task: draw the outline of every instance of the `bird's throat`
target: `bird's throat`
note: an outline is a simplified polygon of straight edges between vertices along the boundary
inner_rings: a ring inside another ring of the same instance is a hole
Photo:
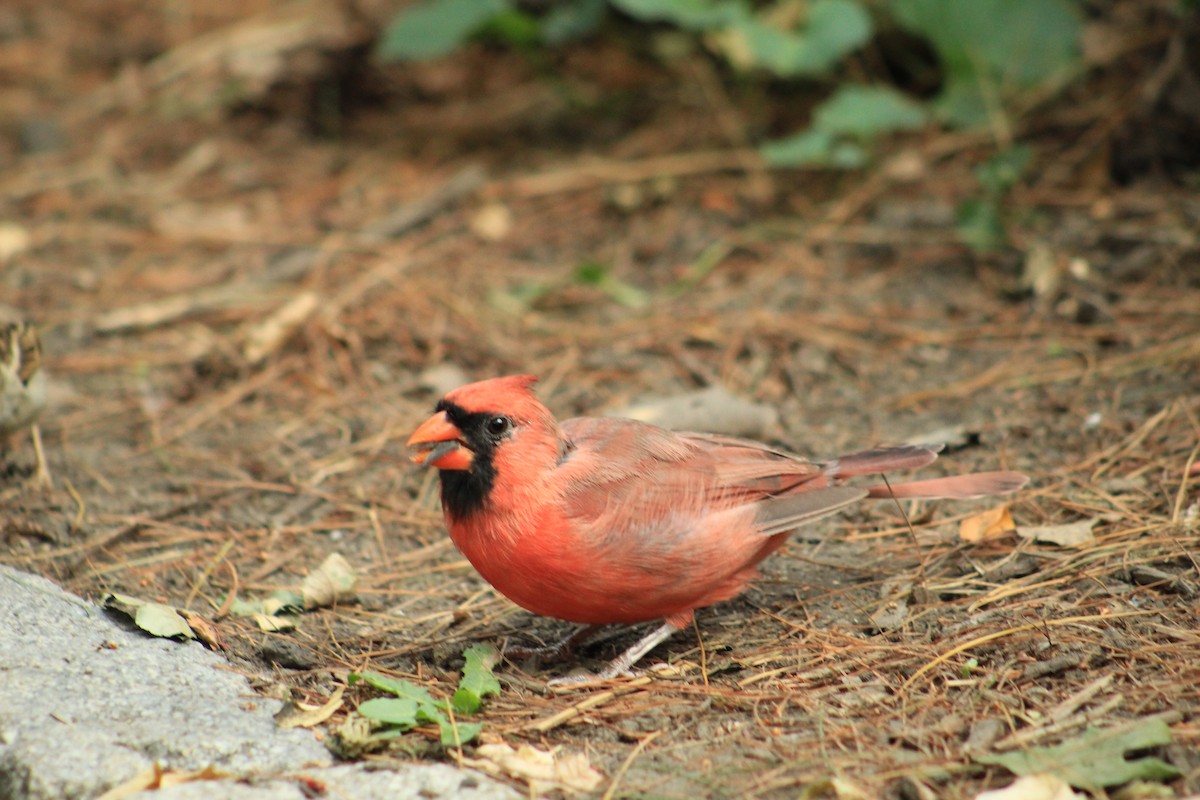
[[[496,475],[494,466],[490,458],[481,458],[477,456],[469,470],[440,470],[441,496],[444,511],[450,519],[460,521],[465,520],[484,509],[493,490]]]

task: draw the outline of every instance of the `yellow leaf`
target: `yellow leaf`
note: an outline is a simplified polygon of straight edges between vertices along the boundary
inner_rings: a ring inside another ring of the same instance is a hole
[[[960,522],[959,535],[963,541],[972,542],[979,542],[997,538],[1016,529],[1007,505],[1002,505],[971,516]]]
[[[977,795],[975,800],[1082,800],[1084,796],[1073,792],[1070,786],[1062,779],[1056,776],[1045,774],[1030,774],[1019,778],[1013,783],[1002,789],[986,791]]]
[[[124,782],[110,789],[98,797],[97,800],[123,800],[128,797],[145,790],[157,788],[162,775],[161,767],[156,763],[133,776]]]
[[[275,715],[276,723],[280,728],[311,728],[329,719],[341,706],[345,687],[339,685],[325,704],[318,706],[311,706],[295,702],[286,705]]]
[[[339,554],[333,553],[326,558],[319,568],[305,578],[302,587],[303,605],[306,610],[327,606],[354,596],[357,584],[357,576],[351,564]]]
[[[556,749],[551,751],[540,750],[529,745],[522,745],[516,751],[506,743],[480,745],[476,750],[477,758],[465,759],[467,764],[493,774],[500,774],[526,781],[533,796],[540,796],[550,789],[581,793],[595,791],[603,781],[603,776],[590,766],[587,756],[583,753],[563,754]]]
[[[216,781],[229,777],[229,773],[222,773],[210,765],[202,769],[189,771],[164,771],[160,777],[158,788],[163,789],[198,781]]]
[[[254,620],[261,630],[268,632],[281,632],[295,629],[296,625],[295,618],[288,616],[272,616],[267,614],[255,613],[250,616]]]

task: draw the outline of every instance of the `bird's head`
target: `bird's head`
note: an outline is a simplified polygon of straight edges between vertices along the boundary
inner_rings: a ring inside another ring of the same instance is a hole
[[[411,461],[439,469],[442,481],[443,502],[449,514],[461,518],[496,500],[497,480],[506,480],[503,497],[516,490],[522,476],[535,475],[540,467],[553,464],[561,445],[557,423],[533,392],[535,376],[519,375],[498,378],[465,385],[450,392],[437,404],[434,415],[420,425],[406,443],[416,450]]]
[[[407,445],[418,450],[411,459],[416,463],[446,471],[467,471],[492,465],[497,449],[519,434],[521,429],[543,422],[550,415],[531,390],[538,378],[528,375],[516,375],[483,381],[466,385],[449,392],[436,406],[434,415],[421,424],[408,440]]]

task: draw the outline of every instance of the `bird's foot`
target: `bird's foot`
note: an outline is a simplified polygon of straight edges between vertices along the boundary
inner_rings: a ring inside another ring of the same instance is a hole
[[[521,661],[534,658],[547,661],[559,661],[570,655],[569,648],[563,646],[563,642],[540,646],[510,644],[506,642],[502,648],[502,655],[510,660]]]
[[[635,677],[643,673],[632,671],[632,667],[658,645],[671,636],[678,628],[667,621],[644,636],[608,664],[605,668],[595,675],[586,672],[576,673],[549,680],[546,685],[551,688],[569,688],[583,684],[609,680],[620,677]]]
[[[557,642],[548,645],[538,646],[515,645],[506,643],[502,649],[503,656],[511,660],[524,660],[536,657],[539,661],[559,661],[564,660],[572,655],[576,646],[587,640],[599,630],[602,626],[585,625],[579,627],[568,636]]]
[[[614,670],[611,663],[604,669],[597,672],[592,672],[580,667],[567,675],[550,679],[545,683],[548,689],[563,691],[595,684],[600,684],[618,679],[661,678],[678,678],[681,674],[679,669],[665,662],[657,662],[645,669],[634,669]]]
[[[567,675],[550,679],[546,683],[546,688],[554,690],[567,690],[611,679],[611,677],[605,677],[601,674],[596,674],[580,668]]]
[[[577,669],[566,675],[550,679],[546,684],[547,688],[558,690],[571,689],[586,685],[600,683],[620,678],[638,678],[648,673],[645,671],[622,668],[614,663],[610,663],[603,669],[595,673],[582,668]]]

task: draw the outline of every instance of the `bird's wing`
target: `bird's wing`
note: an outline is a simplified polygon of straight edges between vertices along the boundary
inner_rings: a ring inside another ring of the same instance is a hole
[[[803,525],[833,514],[869,496],[869,489],[849,486],[825,486],[808,491],[764,499],[757,504],[756,523],[758,531],[763,537],[787,532]]]
[[[829,514],[867,496],[867,490],[836,486],[824,466],[749,440],[705,434],[677,433],[635,421],[607,418],[581,418],[564,421],[561,428],[568,445],[553,478],[566,515],[580,523],[611,531],[615,529],[652,535],[682,535],[702,516],[735,508],[753,506],[756,530],[765,536],[780,533]]]

